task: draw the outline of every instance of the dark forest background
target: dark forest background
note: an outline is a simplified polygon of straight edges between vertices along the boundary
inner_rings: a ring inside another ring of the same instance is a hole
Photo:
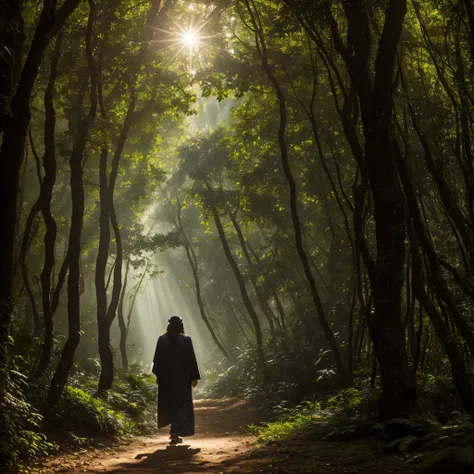
[[[139,349],[142,340],[137,300],[154,297],[146,289],[157,278],[170,278],[183,290],[207,357],[203,396],[240,396],[268,406],[282,417],[303,399],[300,410],[323,410],[340,432],[361,435],[375,429],[402,450],[458,446],[458,460],[473,441],[474,379],[474,8],[471,0],[244,0],[212,2],[171,0],[0,0],[0,407],[0,455],[5,466],[16,466],[54,450],[53,431],[67,431],[70,443],[83,442],[93,431],[115,435],[153,430],[155,385]]]

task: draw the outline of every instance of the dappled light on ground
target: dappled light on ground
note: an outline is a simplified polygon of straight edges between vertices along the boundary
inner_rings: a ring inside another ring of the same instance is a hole
[[[129,444],[90,452],[84,451],[78,455],[68,455],[48,461],[43,468],[34,472],[43,474],[55,472],[69,473],[150,474],[255,473],[265,472],[271,473],[364,474],[376,474],[380,473],[407,474],[413,472],[397,457],[375,455],[366,441],[338,442],[321,440],[321,433],[309,430],[301,432],[289,439],[283,440],[266,447],[256,446],[253,438],[244,434],[247,424],[261,422],[264,418],[264,413],[257,411],[241,400],[229,399],[219,400],[207,399],[196,401],[196,419],[197,433],[195,437],[185,439],[184,444],[176,446],[169,446],[166,430],[150,438],[138,438]]]

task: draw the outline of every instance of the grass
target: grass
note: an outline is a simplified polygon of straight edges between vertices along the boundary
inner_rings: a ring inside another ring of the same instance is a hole
[[[320,408],[319,403],[305,402],[292,409],[284,410],[277,421],[265,423],[258,425],[249,425],[249,433],[257,438],[257,444],[262,445],[267,445],[271,443],[288,439],[302,432],[311,427],[314,427]]]

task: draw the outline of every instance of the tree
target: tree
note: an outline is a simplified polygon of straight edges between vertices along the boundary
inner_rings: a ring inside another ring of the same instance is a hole
[[[68,0],[58,9],[56,0],[44,0],[33,38],[9,106],[12,116],[3,124],[3,139],[0,151],[0,162],[4,170],[0,179],[0,197],[3,203],[0,213],[0,221],[4,230],[0,239],[2,268],[0,275],[0,346],[5,344],[12,306],[11,296],[14,242],[16,220],[18,175],[23,158],[27,132],[30,121],[30,99],[36,78],[47,47],[52,38],[62,29],[65,23],[78,5],[79,0]],[[21,14],[17,9],[20,2],[12,2],[10,8],[15,9],[12,20],[21,22]],[[11,40],[6,43],[7,48],[11,44]],[[7,81],[14,77],[7,75]],[[14,33],[9,29],[9,36]]]

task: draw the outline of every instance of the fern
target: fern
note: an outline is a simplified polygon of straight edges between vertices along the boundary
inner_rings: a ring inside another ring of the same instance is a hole
[[[402,438],[397,439],[391,442],[384,447],[382,451],[391,452],[403,452],[410,451],[413,447],[413,446],[419,438],[413,435],[409,435]]]
[[[434,454],[425,455],[421,460],[420,469],[420,474],[445,474],[449,473],[458,474],[472,474],[474,471],[474,447],[472,446],[458,447],[452,447],[439,451]]]

